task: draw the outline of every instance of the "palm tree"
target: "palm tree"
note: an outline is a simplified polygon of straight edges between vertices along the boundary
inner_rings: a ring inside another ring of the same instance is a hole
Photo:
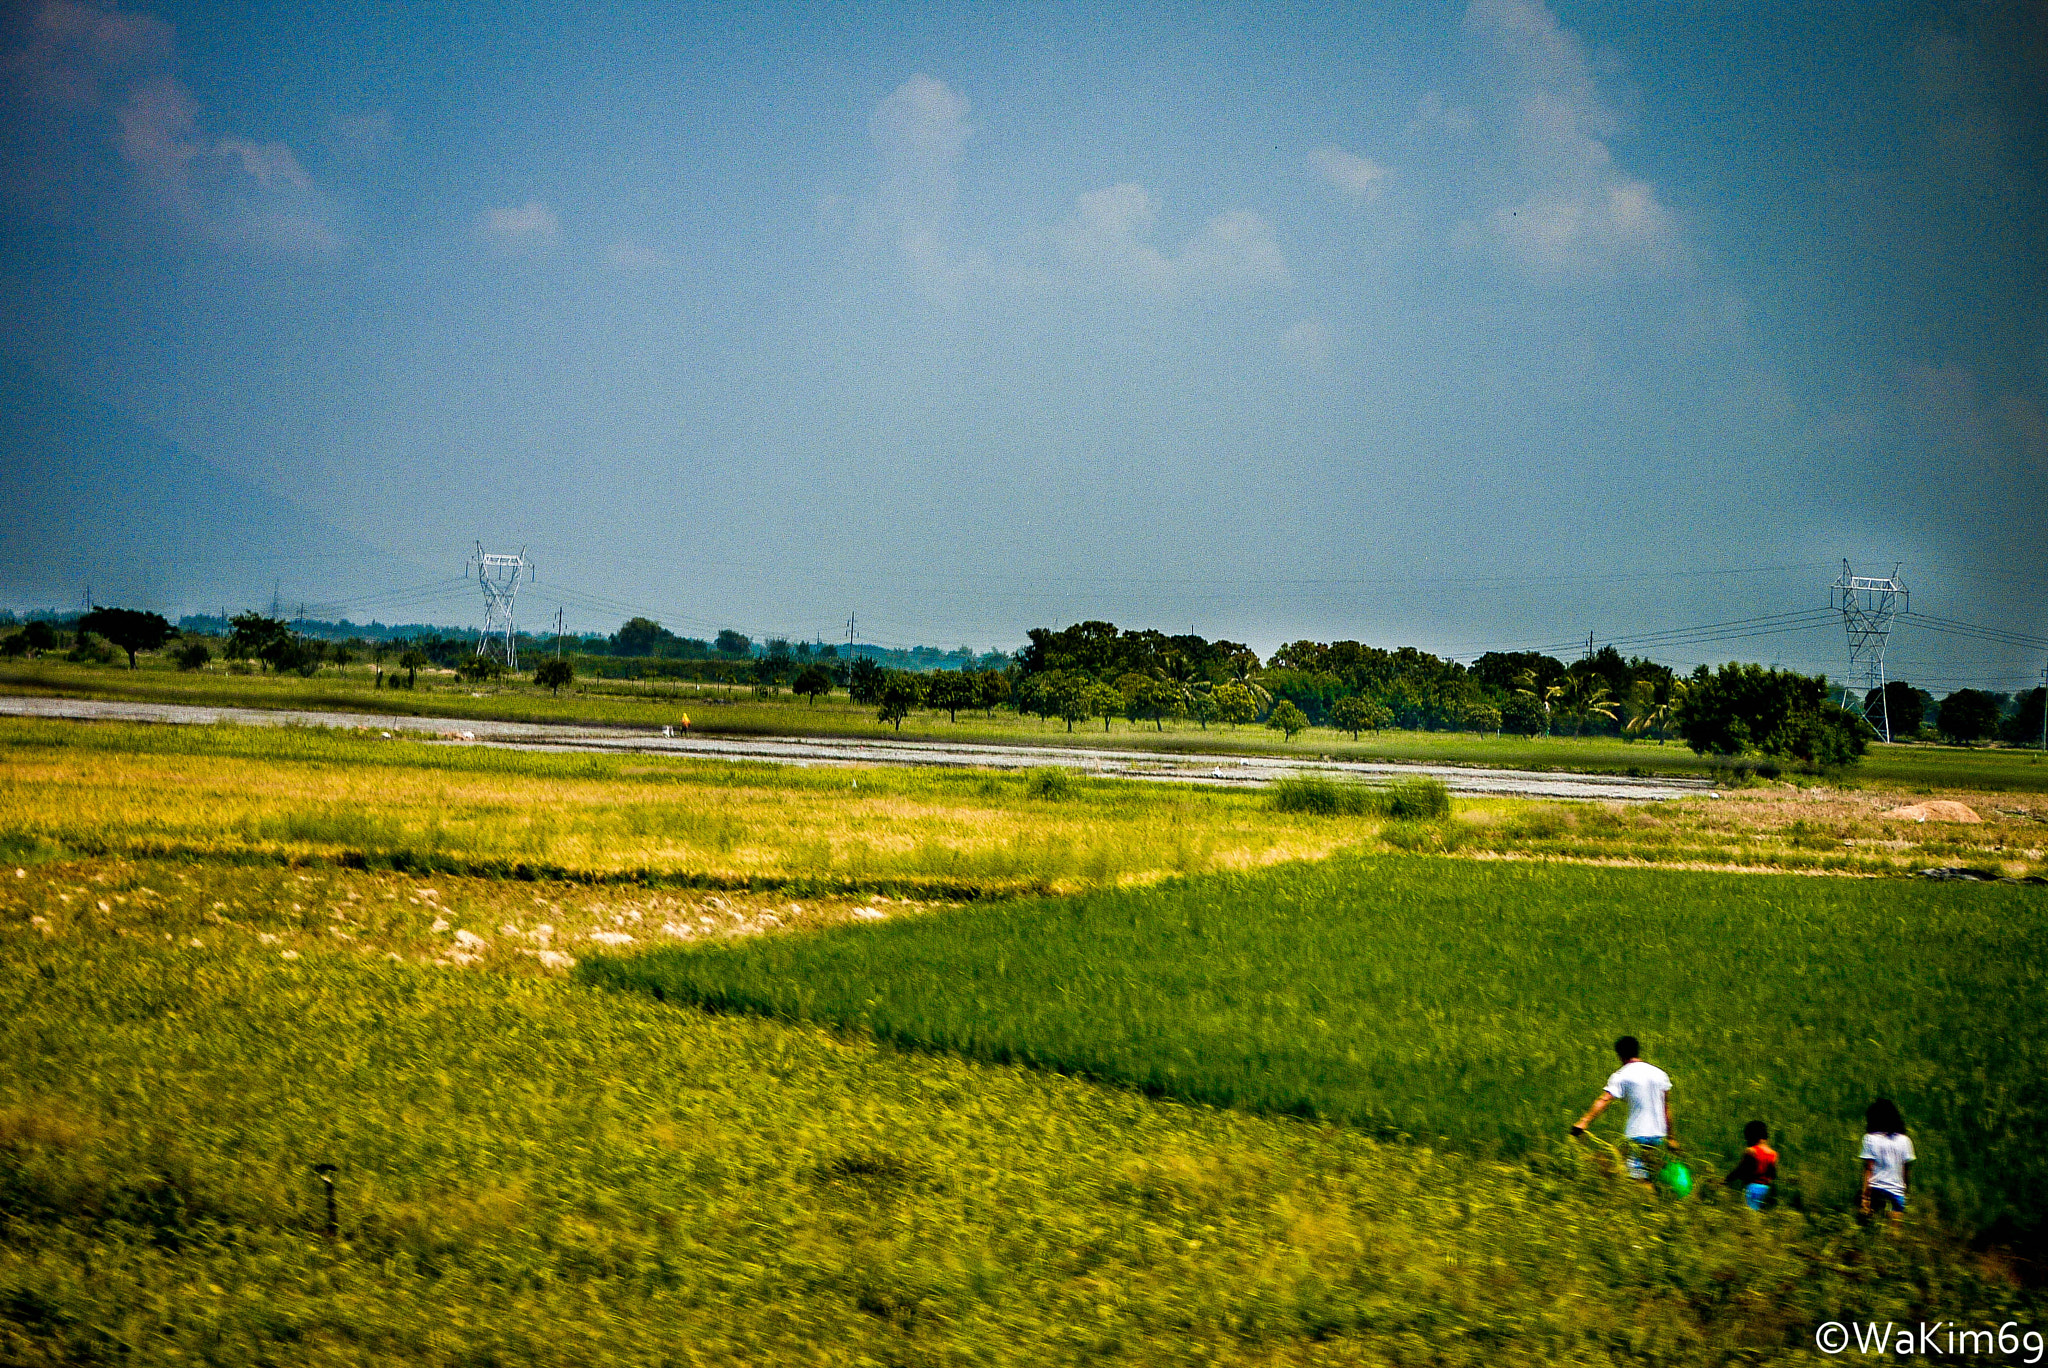
[[[1575,738],[1581,735],[1585,724],[1593,716],[1602,717],[1611,722],[1615,719],[1616,709],[1609,688],[1599,676],[1588,674],[1568,675],[1566,681],[1557,688],[1563,700],[1562,710],[1574,721],[1573,734]]]
[[[1535,671],[1531,668],[1519,672],[1514,681],[1516,695],[1530,698],[1538,704],[1544,717],[1543,737],[1550,734],[1553,709],[1562,692],[1559,686],[1540,687]]]

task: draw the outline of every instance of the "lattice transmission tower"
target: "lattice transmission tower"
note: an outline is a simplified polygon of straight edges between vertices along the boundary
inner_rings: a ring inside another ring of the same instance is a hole
[[[1864,695],[1857,694],[1852,686],[1845,684],[1842,706],[1860,716],[1887,742],[1892,740],[1886,695],[1885,649],[1895,617],[1908,609],[1909,595],[1896,566],[1890,578],[1853,576],[1849,560],[1843,559],[1841,577],[1831,587],[1831,606],[1842,614],[1849,648],[1849,674],[1852,679],[1860,672],[1865,682]],[[1866,710],[1863,698],[1873,691],[1878,701],[1878,719],[1871,719]]]
[[[503,659],[507,669],[516,672],[517,667],[514,611],[516,592],[522,578],[530,580],[534,577],[533,565],[525,558],[524,547],[518,554],[486,553],[479,542],[465,570],[466,577],[473,571],[483,590],[486,617],[476,646],[476,655]]]

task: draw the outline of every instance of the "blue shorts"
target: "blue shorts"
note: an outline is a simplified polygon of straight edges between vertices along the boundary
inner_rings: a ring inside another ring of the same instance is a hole
[[[1880,1211],[1889,1210],[1903,1213],[1906,1209],[1906,1198],[1903,1194],[1873,1187],[1868,1190],[1873,1208]]]
[[[1665,1148],[1666,1138],[1662,1136],[1628,1137],[1629,1143],[1637,1147],[1639,1152],[1626,1154],[1625,1162],[1631,1176],[1640,1181],[1649,1181],[1652,1175],[1645,1160],[1647,1154]]]
[[[1746,1185],[1744,1189],[1744,1199],[1751,1210],[1761,1211],[1765,1200],[1770,1192],[1770,1185],[1766,1183],[1755,1182]]]

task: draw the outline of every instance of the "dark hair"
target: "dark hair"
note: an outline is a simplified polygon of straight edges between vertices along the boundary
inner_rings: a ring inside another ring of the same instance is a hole
[[[1906,1129],[1902,1116],[1896,1104],[1890,1098],[1880,1098],[1870,1104],[1866,1112],[1866,1133],[1898,1134]]]
[[[1629,1059],[1640,1055],[1641,1049],[1640,1044],[1633,1035],[1624,1035],[1616,1040],[1613,1047],[1617,1055],[1625,1062]]]
[[[1769,1138],[1769,1129],[1765,1122],[1758,1120],[1753,1120],[1744,1127],[1744,1139],[1746,1144],[1756,1144]]]

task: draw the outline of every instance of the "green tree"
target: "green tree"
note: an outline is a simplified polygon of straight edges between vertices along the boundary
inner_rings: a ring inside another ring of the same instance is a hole
[[[749,637],[732,629],[722,629],[717,635],[713,647],[721,656],[731,659],[744,659],[750,656],[752,643]]]
[[[1657,714],[1656,685],[1648,680],[1637,680],[1631,684],[1621,703],[1624,735],[1631,740],[1636,739],[1654,724]]]
[[[1356,741],[1363,730],[1380,730],[1391,718],[1391,712],[1375,700],[1362,696],[1353,695],[1337,700],[1328,711],[1331,724],[1340,730],[1349,732]]]
[[[534,669],[534,681],[536,685],[550,688],[552,693],[557,696],[561,687],[573,682],[574,670],[572,662],[563,656],[544,657]]]
[[[1274,705],[1267,719],[1266,727],[1283,731],[1284,739],[1289,742],[1308,725],[1308,718],[1293,702],[1284,699]]]
[[[918,677],[906,671],[887,671],[882,682],[877,702],[879,720],[893,724],[896,731],[900,732],[902,720],[922,701],[923,691]]]
[[[974,707],[978,699],[978,692],[973,681],[963,671],[943,670],[934,672],[928,677],[925,692],[929,707],[946,710],[950,721],[957,723],[957,710],[962,707]]]
[[[93,632],[127,653],[130,670],[135,669],[138,651],[156,651],[177,631],[166,619],[157,613],[110,607],[94,609],[80,618],[77,625],[80,632]]]
[[[1867,749],[1869,726],[1826,698],[1825,681],[1762,666],[1729,663],[1714,671],[1699,665],[1688,682],[1676,726],[1694,752],[1734,756],[1753,749],[1768,755],[1788,755],[1818,769],[1855,762]]]
[[[1869,689],[1864,698],[1864,712],[1879,735],[1888,735],[1895,740],[1911,740],[1921,730],[1933,701],[1930,694],[1904,681],[1894,680],[1887,682],[1882,689]]]
[[[2044,703],[2048,703],[2048,689],[2037,687],[2019,696],[2013,713],[2001,723],[2000,734],[2007,741],[2021,746],[2040,747],[2043,737],[2043,719]]]
[[[25,624],[20,635],[29,653],[35,655],[55,649],[58,643],[56,631],[48,621],[41,619],[34,619]]]
[[[1525,668],[1515,678],[1513,697],[1527,700],[1541,718],[1541,734],[1547,737],[1550,733],[1554,708],[1563,691],[1562,683],[1545,684],[1535,668]]]
[[[1088,698],[1090,715],[1100,717],[1104,722],[1105,734],[1111,730],[1111,720],[1125,709],[1126,701],[1124,693],[1112,685],[1092,680],[1088,687]]]
[[[1071,671],[1051,671],[1051,677],[1042,686],[1042,704],[1063,720],[1070,734],[1076,722],[1085,720],[1093,715],[1095,685],[1087,675]]]
[[[1612,723],[1616,715],[1616,708],[1607,681],[1597,674],[1589,672],[1576,672],[1568,676],[1560,687],[1559,710],[1573,722],[1573,737],[1580,736],[1589,722],[1596,716]]]
[[[849,696],[857,704],[870,705],[878,703],[886,672],[870,657],[855,657],[851,663],[848,680]]]
[[[1250,689],[1240,682],[1231,682],[1218,686],[1213,692],[1217,719],[1233,727],[1254,721],[1258,714],[1258,703]]]
[[[613,649],[616,655],[626,657],[650,657],[657,654],[660,644],[672,636],[657,621],[641,616],[634,616],[625,621],[614,636]]]
[[[1941,701],[1935,724],[1945,739],[1956,744],[1967,744],[1995,735],[2002,710],[1998,699],[1983,691],[1966,688],[1953,691]]]
[[[297,651],[290,621],[249,611],[234,616],[230,621],[232,629],[225,646],[225,654],[231,659],[257,658],[266,669],[290,668],[297,663]]]
[[[1478,697],[1462,705],[1461,720],[1464,726],[1478,733],[1493,732],[1498,733],[1502,725],[1502,713],[1499,707],[1484,697]]]
[[[813,707],[818,697],[829,695],[832,685],[831,675],[822,665],[811,664],[798,673],[792,685],[793,693],[807,697]]]
[[[430,664],[429,658],[422,650],[415,646],[406,649],[400,656],[397,664],[407,672],[406,687],[411,690],[416,687],[417,672]]]
[[[996,670],[983,670],[976,674],[977,701],[991,720],[996,706],[1010,699],[1013,691],[1011,681],[1003,672]]]

